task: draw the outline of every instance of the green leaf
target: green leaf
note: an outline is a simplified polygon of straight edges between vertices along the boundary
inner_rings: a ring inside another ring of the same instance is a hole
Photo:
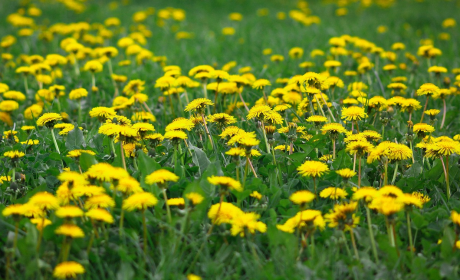
[[[56,161],[60,161],[61,160],[61,156],[60,154],[56,152],[52,152],[49,156],[49,158]]]
[[[81,148],[82,146],[86,148],[86,144],[83,136],[83,132],[77,127],[79,126],[75,126],[75,128],[68,133],[65,145],[68,150],[72,150]]]
[[[409,177],[417,177],[422,173],[423,169],[419,162],[415,162],[405,173],[406,176]]]
[[[156,160],[150,157],[145,153],[143,151],[139,150],[137,153],[138,166],[142,176],[146,176],[150,174],[154,171],[160,169],[161,169],[161,165],[155,161]]]
[[[120,266],[120,268],[117,273],[117,280],[132,279],[134,279],[133,278],[135,274],[132,267],[129,263],[125,262],[122,262]]]
[[[438,180],[442,174],[443,173],[443,169],[441,161],[438,159],[434,161],[434,165],[433,166],[426,174],[427,178],[431,179],[432,180]]]
[[[80,157],[80,165],[83,171],[87,171],[90,167],[98,162],[93,155],[91,155],[86,153],[82,153]]]
[[[444,259],[449,259],[452,255],[452,249],[454,245],[455,239],[455,234],[452,228],[448,227],[445,227],[443,237],[441,245],[441,257]]]
[[[345,150],[342,150],[338,152],[336,156],[336,160],[333,161],[332,165],[336,171],[337,170],[343,168],[350,168],[352,165],[352,159]]]
[[[422,215],[417,211],[413,211],[411,214],[411,219],[412,217],[413,224],[417,230],[420,230],[428,225],[428,223],[425,219],[423,215]]]
[[[211,162],[210,161],[203,150],[197,147],[190,144],[190,146],[189,147],[192,152],[192,157],[193,163],[199,167],[199,174],[202,175],[203,173],[207,168]]]

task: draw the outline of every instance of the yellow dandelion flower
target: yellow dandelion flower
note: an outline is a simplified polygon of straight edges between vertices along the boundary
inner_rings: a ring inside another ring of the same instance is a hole
[[[129,211],[140,210],[144,210],[148,207],[150,207],[154,206],[158,203],[158,199],[152,194],[147,192],[139,192],[141,193],[137,193],[133,194],[129,197],[123,201],[123,206],[121,207],[125,210]]]
[[[176,182],[179,180],[179,176],[165,169],[159,169],[150,174],[146,176],[145,181],[148,184],[159,184],[163,185],[167,182]]]
[[[297,168],[297,169],[302,176],[309,177],[314,177],[312,178],[320,177],[329,171],[329,169],[327,165],[321,162],[317,161],[305,161],[302,165]]]
[[[344,190],[340,188],[333,187],[329,187],[327,188],[326,188],[320,192],[319,196],[323,198],[338,199],[343,199],[347,197],[348,195],[348,193]]]
[[[212,205],[209,211],[208,212],[208,217],[212,222],[214,224],[221,225],[219,224],[226,223],[231,223],[236,216],[241,215],[244,213],[241,209],[234,205],[230,203],[226,202],[222,202],[221,204],[219,203]]]
[[[353,106],[346,108],[342,108],[342,119],[346,120],[347,121],[354,121],[361,120],[365,118],[367,118],[368,115],[364,112],[364,108],[359,107],[355,106]]]
[[[107,210],[99,208],[93,208],[86,212],[85,215],[93,220],[100,221],[110,224],[114,223],[114,220],[112,215]]]
[[[60,279],[64,279],[77,278],[78,275],[86,273],[84,267],[80,264],[76,262],[72,261],[67,261],[69,262],[63,262],[59,264],[54,268],[53,275],[56,278]]]
[[[201,203],[204,199],[204,197],[200,194],[195,192],[191,192],[185,195],[185,197],[189,200],[190,200],[193,205],[197,205]]]
[[[232,178],[223,176],[212,176],[207,178],[208,182],[214,185],[216,185],[220,186],[226,190],[232,190],[240,192],[244,190],[240,182]]]
[[[76,225],[72,224],[63,224],[55,230],[55,233],[58,235],[62,235],[73,238],[83,238],[85,235],[82,229]]]

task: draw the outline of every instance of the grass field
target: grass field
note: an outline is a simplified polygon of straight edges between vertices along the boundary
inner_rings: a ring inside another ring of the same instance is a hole
[[[460,2],[427,0],[297,1],[181,1],[13,0],[0,2],[0,142],[0,279],[455,279],[459,279],[460,246],[459,183],[460,125],[458,117],[460,81],[459,37],[456,24]]]

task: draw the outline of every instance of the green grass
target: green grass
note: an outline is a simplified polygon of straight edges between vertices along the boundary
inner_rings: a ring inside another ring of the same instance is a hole
[[[212,279],[458,279],[460,252],[452,250],[459,229],[450,222],[450,211],[460,209],[458,186],[460,171],[456,155],[450,157],[449,166],[452,197],[447,201],[443,169],[440,159],[424,159],[421,149],[414,149],[415,164],[408,160],[401,162],[395,185],[407,194],[418,190],[432,198],[422,209],[415,209],[409,214],[416,253],[410,254],[405,210],[396,214],[396,249],[390,246],[383,215],[371,213],[379,260],[375,261],[372,253],[365,208],[361,203],[357,211],[361,223],[354,229],[359,257],[354,259],[349,232],[344,240],[340,230],[328,227],[314,233],[314,250],[311,243],[299,254],[302,245],[300,235],[282,232],[275,227],[295,215],[300,209],[288,199],[294,191],[304,189],[313,191],[313,181],[298,174],[296,168],[308,159],[317,160],[323,155],[331,153],[331,140],[302,119],[300,123],[314,136],[309,142],[299,138],[294,142],[295,153],[290,155],[277,151],[275,155],[278,166],[273,163],[273,156],[267,153],[262,134],[255,121],[247,120],[244,107],[233,112],[238,121],[235,125],[248,131],[254,131],[261,143],[258,149],[263,155],[253,160],[258,179],[249,172],[241,193],[233,192],[225,198],[247,212],[257,212],[268,231],[244,237],[230,235],[230,225],[215,226],[210,237],[205,236],[212,226],[207,214],[210,206],[219,202],[219,189],[206,180],[214,174],[236,178],[236,171],[244,168],[244,159],[238,167],[225,153],[229,148],[219,136],[220,130],[214,125],[209,126],[216,148],[211,147],[209,141],[200,142],[196,129],[187,134],[192,157],[183,143],[181,156],[184,164],[173,161],[173,145],[165,140],[153,155],[138,149],[135,159],[127,158],[128,171],[146,191],[152,192],[160,202],[146,212],[148,240],[143,240],[142,217],[139,211],[125,213],[123,237],[118,236],[122,197],[116,196],[116,207],[110,211],[116,221],[94,243],[88,255],[87,248],[92,229],[91,221],[80,219],[74,221],[84,230],[86,237],[73,241],[69,258],[84,265],[86,272],[80,279],[185,279],[189,273]],[[102,23],[108,17],[119,17],[124,30],[104,42],[105,46],[115,46],[118,39],[129,34],[134,13],[152,6],[157,10],[168,7],[181,8],[187,13],[184,22],[168,22],[164,28],[156,26],[156,16],[150,16],[144,24],[152,33],[144,47],[158,56],[167,56],[167,65],[179,65],[184,76],[194,66],[206,64],[219,69],[227,62],[236,61],[238,65],[229,72],[235,75],[240,67],[251,66],[256,77],[270,80],[272,84],[266,91],[282,86],[274,81],[306,73],[297,66],[303,60],[317,63],[311,70],[318,73],[325,71],[323,64],[327,57],[309,58],[313,48],[329,52],[329,38],[346,34],[368,40],[388,51],[394,42],[403,42],[407,49],[399,53],[395,64],[407,63],[409,70],[413,64],[404,57],[405,52],[416,53],[422,39],[431,39],[444,54],[432,60],[430,64],[448,67],[448,76],[454,82],[453,68],[459,67],[457,29],[442,29],[442,20],[452,17],[458,20],[456,1],[398,1],[388,9],[375,5],[365,9],[357,3],[348,4],[348,16],[335,16],[336,4],[326,4],[322,1],[310,1],[309,9],[322,20],[319,25],[305,26],[289,18],[289,11],[296,9],[296,1],[149,1],[133,1],[114,10],[109,9],[109,1],[88,1],[86,11],[80,14],[67,10],[61,3],[34,1],[44,14],[34,20],[40,25],[77,22]],[[20,140],[38,139],[41,143],[26,150],[23,145],[5,140],[0,144],[0,154],[10,150],[20,150],[26,153],[15,168],[16,174],[24,174],[25,178],[15,183],[20,190],[16,196],[11,191],[10,182],[4,181],[0,188],[0,210],[13,203],[25,203],[36,193],[43,191],[54,193],[61,184],[57,178],[64,168],[86,171],[94,163],[103,161],[122,168],[120,145],[116,144],[116,158],[111,152],[109,138],[97,132],[101,123],[87,114],[95,106],[112,106],[114,90],[106,63],[104,70],[96,75],[99,92],[91,93],[91,76],[87,71],[76,77],[71,65],[62,66],[63,76],[54,83],[66,86],[66,96],[60,98],[61,110],[69,114],[69,122],[83,127],[83,131],[73,130],[66,136],[56,136],[61,154],[56,153],[49,129],[40,128],[30,134],[20,130],[22,125],[35,125],[35,120],[24,119],[24,109],[37,102],[33,97],[39,87],[32,77],[28,79],[30,91],[18,110],[12,113],[13,127],[0,122],[0,131],[15,129]],[[53,233],[64,221],[50,211],[48,218],[54,223],[44,229],[40,252],[35,252],[40,232],[25,218],[20,219],[17,249],[12,253],[15,224],[11,217],[0,217],[0,279],[4,279],[7,255],[12,255],[10,279],[51,279],[54,267],[58,264],[63,238]],[[114,60],[114,73],[145,81],[145,94],[149,95],[148,105],[158,120],[154,124],[157,132],[164,134],[166,125],[183,112],[175,98],[171,112],[168,97],[165,103],[159,102],[162,92],[153,85],[164,74],[159,64],[149,61],[142,65],[118,66],[118,62],[127,58],[120,47],[120,53]],[[399,69],[390,74],[381,69],[389,61],[380,58],[376,74],[369,72],[370,84],[366,92],[370,98],[379,95],[389,99],[391,92],[386,87],[394,76],[411,76],[406,96],[416,98],[424,106],[425,98],[416,96],[415,92],[424,82],[440,83],[428,71],[427,59],[417,57],[420,63],[413,73]],[[160,188],[145,184],[144,177],[161,167],[180,175],[179,182],[169,184],[168,198],[181,197],[191,191],[200,192],[206,199],[193,210],[172,208],[173,223],[168,222]],[[57,35],[50,43],[39,40],[36,33],[30,38],[19,38],[9,51],[16,59],[21,54],[65,54],[58,43],[67,36]],[[330,186],[342,187],[342,179],[333,170],[353,167],[353,159],[345,150],[346,146],[341,135],[337,142],[337,160],[326,162],[332,171],[317,180],[318,191]],[[446,126],[440,130],[442,100],[431,100],[428,108],[441,110],[434,125],[434,137],[457,135],[459,126],[457,113],[460,103],[457,96],[448,96]],[[368,76],[346,77],[345,70],[356,70],[358,63],[350,57],[340,57],[343,65],[335,75],[343,79],[346,88],[334,90],[333,109],[335,116],[340,116],[341,100],[348,96],[347,86],[354,81],[368,82]],[[408,114],[395,107],[391,122],[385,129],[385,140],[406,144]],[[363,160],[362,186],[380,187],[383,166]],[[20,7],[19,1],[4,1],[0,14],[0,37],[10,34],[16,35],[18,30],[6,22],[6,17]],[[0,82],[8,84],[11,89],[26,93],[22,78],[3,62],[0,66]],[[79,87],[88,88],[89,96],[83,103],[82,123],[77,123],[77,103],[68,98],[68,92]],[[382,121],[371,113],[366,121],[360,121],[360,130],[369,129],[382,133]],[[333,206],[334,201],[321,198],[308,205],[326,215]],[[71,149],[90,149],[96,152],[95,156],[83,155],[79,163],[65,156]],[[263,94],[247,86],[243,92],[244,99],[252,106]],[[286,58],[277,65],[261,53],[267,47]],[[13,164],[4,156],[0,162],[0,176],[12,175]],[[306,53],[298,62],[288,57],[291,47],[302,47]],[[193,39],[175,40],[175,28],[193,33]],[[275,133],[276,145],[290,144],[285,134]],[[204,96],[201,88],[188,90],[190,100]],[[232,11],[243,14],[242,22],[232,22],[227,17]],[[345,188],[350,197],[358,180],[356,175]],[[223,36],[222,27],[235,27],[235,36]],[[46,105],[43,112],[59,112],[55,102]],[[450,32],[451,39],[443,42],[438,37],[441,32]],[[248,195],[255,190],[264,196],[260,202]],[[268,8],[269,16],[257,17],[257,9]],[[129,118],[138,107],[118,112]],[[148,257],[144,266],[143,245],[148,242]],[[421,119],[421,109],[412,115],[415,124]],[[286,20],[277,20],[276,12],[286,12]],[[388,27],[386,34],[376,32],[379,25]],[[390,163],[388,173],[391,181],[395,165]],[[351,43],[346,48],[360,53]],[[281,181],[275,176],[281,170]],[[181,105],[187,104],[182,94]],[[100,184],[109,191],[109,184]],[[225,111],[219,103],[218,111]],[[296,117],[288,114],[288,121]],[[373,63],[376,55],[370,54]],[[377,75],[384,88],[383,93]]]

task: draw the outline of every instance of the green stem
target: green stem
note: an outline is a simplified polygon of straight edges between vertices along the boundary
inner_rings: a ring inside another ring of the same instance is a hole
[[[385,124],[382,124],[382,136],[383,142],[385,140],[384,136],[385,130]]]
[[[443,115],[441,124],[440,129],[442,129],[444,125],[446,116],[446,101],[444,97],[443,100]]]
[[[15,168],[13,168],[12,171],[11,182],[15,182]]]
[[[23,78],[24,82],[25,90],[26,95],[28,95],[28,85],[27,76],[24,76]]]
[[[82,120],[82,116],[81,111],[82,113],[82,109],[81,98],[78,102],[78,124],[81,124]]]
[[[413,140],[412,140],[409,142],[412,153],[411,155],[412,159],[412,162],[415,163],[414,155],[413,144]]]
[[[388,159],[385,159],[384,170],[384,185],[383,183],[384,187],[386,185],[388,185]]]
[[[358,163],[358,189],[360,188],[361,184],[361,156],[359,156],[357,157]]]
[[[114,145],[114,139],[111,138],[110,141],[110,146],[112,151],[114,155],[114,158],[118,157],[117,156]]]
[[[91,236],[91,237],[88,244],[87,251],[86,250],[88,257],[91,250],[94,239],[95,233],[94,235],[94,231],[93,229]]]
[[[94,73],[92,73],[92,90],[95,86],[96,88],[96,82]]]
[[[80,72],[78,60],[75,56],[75,53],[74,56],[74,66],[75,74],[78,76],[80,76]]]
[[[204,82],[203,84],[203,88],[204,98],[208,99],[207,89],[206,85],[207,87],[207,82]],[[212,114],[210,113],[210,109],[208,105],[207,107],[207,111],[208,115]]]
[[[314,232],[313,232],[310,237],[311,241],[310,247],[311,249],[311,257],[314,257],[315,253],[315,245]]]
[[[448,201],[450,199],[451,195],[450,187],[449,170],[449,157],[447,154],[446,159],[446,189]]]
[[[251,169],[255,178],[259,178],[258,177],[255,170],[253,165],[250,159],[249,158],[248,156],[247,158],[247,162],[248,162]]]
[[[178,146],[179,154],[179,155],[181,162],[182,166],[185,166],[184,161],[184,156],[182,156],[183,152],[182,154],[182,149],[180,143]]]
[[[325,117],[326,117],[321,105],[319,102],[317,97],[316,96],[315,94],[315,99],[317,103],[318,108],[319,108],[324,118]],[[327,104],[326,105],[327,107]]]
[[[254,243],[249,240],[249,234],[247,237],[247,241],[250,245],[249,246],[251,247],[251,251],[254,257],[254,259],[255,259],[259,266],[261,266],[261,262],[256,250],[255,247]]]
[[[413,255],[413,251],[414,249],[412,236],[411,229],[411,222],[410,218],[409,211],[406,211],[406,216],[408,232],[409,241],[411,256]]]
[[[314,190],[315,195],[317,195],[316,179],[315,177],[314,177],[313,176]]]
[[[344,244],[348,255],[350,256],[348,257],[352,257],[352,256],[351,252],[349,248],[346,239],[347,241],[344,231],[341,231],[343,240],[344,240]]]
[[[177,145],[174,145],[173,158],[173,160],[174,168],[177,164]]]
[[[181,116],[183,117],[184,116],[184,112],[181,100],[181,97],[179,93],[177,94],[178,98],[179,112],[181,112]]]
[[[282,185],[281,170],[278,164],[277,163],[274,150],[274,148],[272,145],[272,157],[273,155],[274,164],[277,168],[277,176],[280,186]],[[238,172],[237,173],[238,175]]]
[[[359,256],[356,243],[354,235],[354,232],[352,228],[351,227],[350,232],[351,240],[355,256],[357,260],[359,260]]]
[[[336,149],[335,138],[332,138],[333,152],[333,159],[336,159]]]
[[[388,231],[389,236],[390,240],[390,244],[392,247],[396,247],[394,234],[393,233],[393,228],[394,226],[392,222],[389,222]]]
[[[17,246],[18,232],[19,226],[19,222],[15,222],[15,233],[13,243],[13,254],[14,256],[15,252]]]
[[[143,248],[144,258],[144,263],[147,263],[147,246],[148,248],[147,231],[146,220],[145,213],[145,209],[142,209],[142,213],[143,229],[143,234],[144,244]]]
[[[123,234],[124,230],[123,226],[124,222],[124,210],[122,207],[121,212],[120,218],[119,231],[119,236],[121,237]]]
[[[366,208],[366,213],[367,217],[368,227],[370,238],[373,254],[376,261],[377,263],[379,260],[377,250],[372,227],[372,223],[371,219],[370,210],[368,207],[364,207]]]
[[[71,247],[72,239],[70,239],[68,243],[66,241],[65,244],[64,249],[62,261],[65,262],[68,260],[69,255]]]
[[[203,123],[207,134],[211,144],[211,145],[214,150],[214,145],[212,137],[208,129],[205,118],[203,113],[201,114]]]
[[[400,162],[396,162],[395,166],[394,175],[393,173],[392,183],[390,184],[394,185],[396,180],[398,168],[398,163]]]
[[[172,220],[171,215],[170,208],[167,202],[168,200],[166,190],[165,188],[162,188],[162,190],[165,202],[167,213],[169,223],[171,224]]]
[[[265,126],[263,120],[262,122],[262,130],[264,138],[265,146],[266,144],[267,153],[270,153],[270,146],[269,146],[265,130]]]
[[[45,223],[45,217],[42,217],[41,228],[39,232],[39,235],[36,248],[36,252],[38,253],[40,248],[43,234],[43,231]]]
[[[314,107],[313,107],[311,98],[311,97],[307,99],[309,99],[309,103],[312,116],[313,115],[315,115]]]
[[[60,154],[60,151],[58,146],[57,143],[54,132],[54,130],[55,129],[51,128],[51,133],[54,144],[57,152]]]
[[[429,98],[429,96],[427,96],[426,102],[423,110],[420,122],[421,124],[423,121],[425,112],[428,104]]]
[[[123,146],[123,141],[120,141],[121,154],[123,166],[126,171],[127,169],[126,164],[124,151]]]
[[[246,159],[245,170],[244,168],[243,184],[243,189],[244,187],[246,182],[248,171],[249,162],[248,161],[248,156]]]
[[[441,156],[440,158],[442,165],[444,173],[446,184],[446,190],[447,200],[449,200],[451,195],[450,189],[449,178],[449,159],[447,155],[446,158],[446,162],[444,162],[444,160]]]

